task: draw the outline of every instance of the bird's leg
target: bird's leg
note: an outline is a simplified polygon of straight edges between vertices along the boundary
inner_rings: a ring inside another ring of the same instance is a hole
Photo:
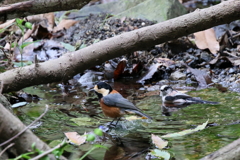
[[[115,122],[115,127],[116,127],[118,123],[121,118],[122,117],[118,117],[117,120],[116,124]]]
[[[119,118],[114,118],[113,120],[109,125],[110,128],[113,128],[117,126],[117,124],[121,118],[122,117],[117,117]],[[113,123],[116,119],[117,121],[114,125]]]

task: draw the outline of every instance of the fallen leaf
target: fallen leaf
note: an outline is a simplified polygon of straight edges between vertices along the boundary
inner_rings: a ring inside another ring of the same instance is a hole
[[[76,132],[66,132],[64,133],[67,138],[68,138],[70,143],[77,145],[80,145],[86,142],[86,133],[83,134],[85,135],[80,135]]]
[[[118,64],[117,67],[114,72],[114,80],[118,79],[118,77],[119,79],[122,73],[123,73],[126,66],[126,59],[122,59]]]
[[[38,39],[44,39],[49,38],[53,35],[48,31],[49,30],[41,25],[37,25],[36,28],[36,29],[33,36],[34,36]]]
[[[142,70],[144,65],[143,62],[139,61],[141,62],[136,63],[138,64],[133,64],[133,66],[131,74],[136,75]]]
[[[142,119],[142,117],[134,116],[128,116],[130,117],[126,117],[126,120],[130,121]]]
[[[165,160],[169,160],[170,158],[171,157],[169,152],[160,150],[158,149],[153,149],[155,150],[151,150],[151,155],[155,156],[162,159],[163,157],[164,159]]]
[[[155,58],[154,61],[156,61],[160,64],[167,67],[171,66],[172,65],[176,63],[174,61],[167,58]]]
[[[219,51],[220,47],[219,43],[216,38],[215,33],[213,28],[212,28],[202,31],[194,33],[195,38],[195,42],[198,48],[201,49],[206,49],[208,48],[212,54],[213,53],[216,57],[216,53]]]
[[[56,32],[60,30],[67,29],[76,24],[78,21],[72,20],[68,19],[70,20],[62,19],[64,20],[61,20],[59,24],[55,27],[54,26],[53,32]]]
[[[161,65],[158,63],[154,64],[153,64],[149,67],[148,71],[141,79],[136,82],[141,83],[142,83],[146,80],[151,79],[154,74],[158,71],[158,67]]]
[[[185,65],[188,69],[195,77],[198,82],[199,86],[202,88],[206,88],[208,85],[209,84],[213,83],[210,76],[209,77],[208,73],[205,72],[198,69],[194,69],[186,65]]]
[[[240,65],[240,58],[235,58],[225,57],[235,66],[236,66]]]
[[[75,46],[71,46],[73,45],[67,43],[61,42],[61,45],[66,49],[71,52],[75,51],[76,50]]]
[[[96,123],[95,121],[92,121],[92,119],[87,117],[78,117],[80,118],[75,118],[69,119],[72,121],[76,123],[77,125],[82,126],[90,126]]]
[[[208,123],[209,120],[206,121],[206,122],[201,125],[199,125],[194,129],[183,130],[183,131],[175,133],[171,133],[166,135],[160,136],[163,138],[172,138],[182,136],[196,132],[204,129]]]
[[[161,149],[165,148],[168,144],[168,142],[161,139],[160,137],[153,134],[151,134],[151,138],[154,145],[157,145],[155,146],[159,148],[160,149]]]

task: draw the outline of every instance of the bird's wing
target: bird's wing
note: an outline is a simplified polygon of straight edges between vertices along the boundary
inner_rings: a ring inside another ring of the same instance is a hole
[[[175,91],[174,97],[178,98],[177,99],[181,98],[184,99],[189,98],[193,98],[187,94],[177,91]]]
[[[138,110],[141,110],[139,109],[132,103],[123,97],[122,96],[121,94],[117,93],[114,94],[108,94],[108,95],[103,97],[103,100],[104,104],[105,104],[109,106],[119,107],[121,109]]]
[[[165,98],[166,101],[172,101],[181,100],[179,99],[183,100],[192,99],[192,97],[188,95],[181,92],[176,91],[172,91],[174,92],[171,92],[171,94],[168,94]]]

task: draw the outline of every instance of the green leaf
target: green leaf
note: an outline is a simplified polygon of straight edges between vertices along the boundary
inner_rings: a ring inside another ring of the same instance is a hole
[[[84,48],[88,45],[85,44],[82,44],[79,48],[80,49]]]
[[[153,156],[155,156],[159,158],[164,158],[164,160],[169,160],[170,158],[171,157],[169,152],[157,149],[155,149],[150,152]]]
[[[76,50],[77,49],[73,46],[69,44],[62,42],[61,43],[66,50],[67,48],[67,50],[72,52]]]
[[[31,29],[32,29],[32,23],[28,22],[26,22],[25,25],[26,28]]]
[[[12,42],[14,43],[11,43],[11,48],[13,48],[17,46],[18,44],[16,42]]]
[[[16,21],[17,25],[22,25],[22,24],[24,20],[22,19],[16,18]]]
[[[21,46],[20,44],[20,48],[22,49],[31,44],[37,41],[32,41],[34,42],[23,42]]]
[[[98,144],[95,144],[94,147],[99,148],[109,149],[108,148],[108,147]]]
[[[77,124],[77,125],[82,126],[90,126],[95,124],[97,123],[90,118],[88,117],[78,117],[80,118],[75,118],[71,119],[69,119]]]
[[[26,61],[28,62],[13,62],[13,64],[17,67],[21,67],[33,64],[31,61]]]
[[[32,150],[34,150],[36,146],[36,145],[35,141],[31,146]]]

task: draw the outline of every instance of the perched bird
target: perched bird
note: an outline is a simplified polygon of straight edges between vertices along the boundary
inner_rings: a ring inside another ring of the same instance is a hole
[[[101,107],[104,114],[109,117],[110,117],[115,119],[109,124],[111,125],[114,120],[117,119],[117,123],[123,115],[128,112],[133,112],[143,117],[145,117],[149,119],[153,119],[151,117],[141,112],[142,111],[138,108],[132,103],[123,97],[120,93],[115,90],[113,90],[111,86],[108,84],[104,82],[100,82],[96,84],[94,88],[96,94],[97,94],[100,104]],[[117,124],[116,122],[115,126]]]
[[[161,85],[160,92],[160,96],[162,96],[162,102],[165,103],[167,103],[182,104],[186,103],[190,104],[195,103],[214,104],[218,104],[218,102],[207,101],[201,100],[202,99],[196,97],[192,97],[188,95],[173,89],[172,87],[167,85],[163,85],[162,87]]]

